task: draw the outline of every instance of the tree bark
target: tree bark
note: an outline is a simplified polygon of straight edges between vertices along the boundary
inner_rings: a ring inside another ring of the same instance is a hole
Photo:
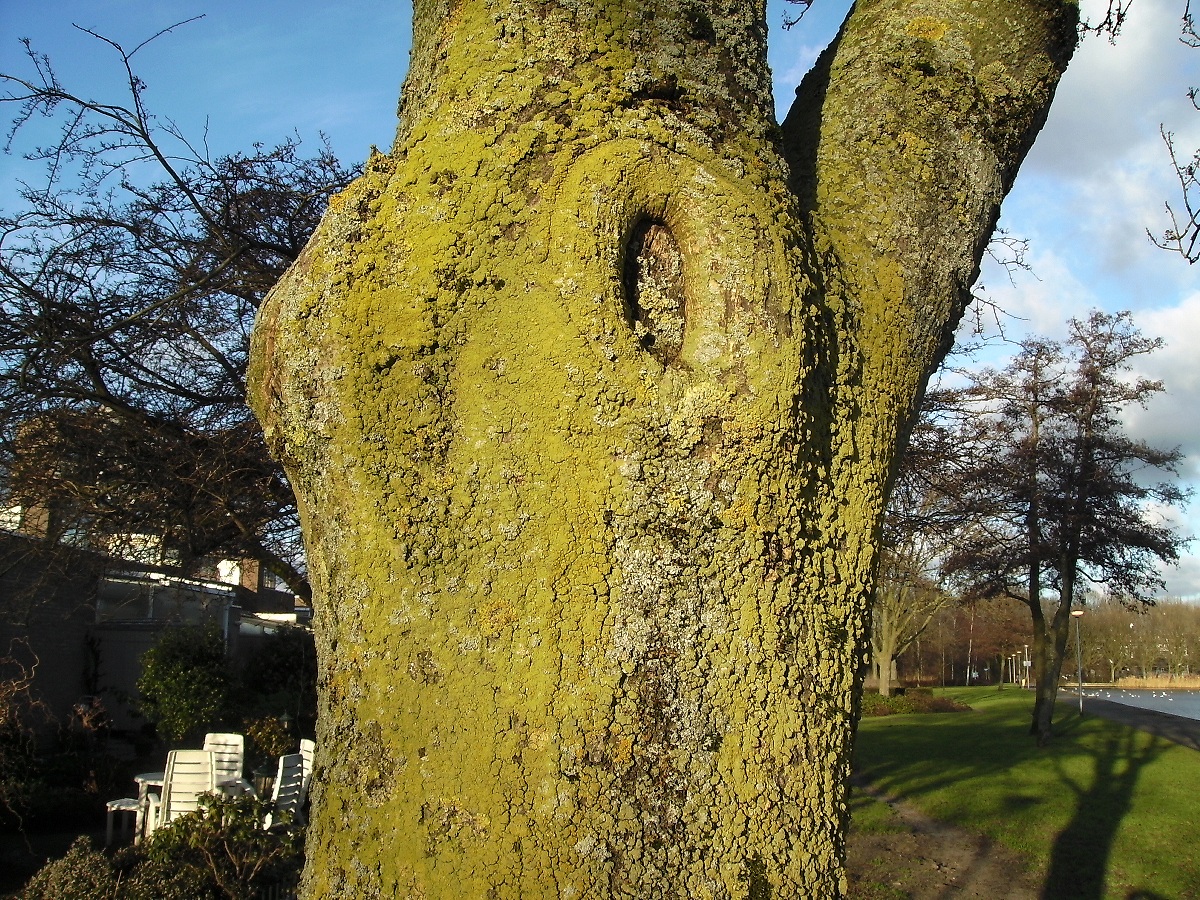
[[[882,513],[898,447],[928,374],[948,345],[1004,194],[1040,125],[1075,41],[1075,5],[1038,0],[987,6],[962,0],[861,2],[802,89],[782,131],[773,122],[762,4],[659,0],[597,4],[418,0],[398,138],[332,206],[304,254],[261,309],[251,370],[253,403],[302,500],[321,663],[318,769],[303,891],[305,897],[842,897],[846,790],[855,712],[869,650],[868,613]]]

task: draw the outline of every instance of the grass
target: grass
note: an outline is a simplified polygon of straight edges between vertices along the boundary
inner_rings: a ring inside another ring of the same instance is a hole
[[[913,863],[910,859],[896,859],[893,855],[877,854],[863,861],[857,871],[851,871],[849,896],[855,900],[908,900],[910,894],[902,889]],[[906,829],[888,806],[856,789],[851,791],[850,806],[852,823],[850,831],[862,834],[884,834],[903,833]]]
[[[1044,896],[1056,900],[1191,900],[1200,897],[1200,858],[1195,829],[1200,820],[1200,753],[1093,716],[1079,717],[1071,703],[1059,703],[1053,744],[1039,751],[1028,732],[1033,696],[1015,689],[966,688],[945,690],[944,695],[972,705],[972,712],[892,716],[862,720],[856,752],[856,768],[875,785],[918,806],[929,816],[984,833],[1029,859],[1033,871],[1045,881]]]

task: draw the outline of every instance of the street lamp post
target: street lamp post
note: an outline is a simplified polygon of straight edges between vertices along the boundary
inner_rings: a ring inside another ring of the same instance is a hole
[[[1083,678],[1081,658],[1080,621],[1084,613],[1084,609],[1080,608],[1071,610],[1070,614],[1074,620],[1075,624],[1075,637],[1077,664],[1079,707],[1081,717],[1083,713]]]

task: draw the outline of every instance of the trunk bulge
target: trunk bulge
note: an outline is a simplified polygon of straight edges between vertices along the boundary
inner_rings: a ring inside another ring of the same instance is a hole
[[[825,223],[813,239],[824,187],[804,207],[772,116],[762,7],[741,2],[416,3],[414,53],[396,146],[335,201],[303,256],[272,294],[255,325],[253,402],[302,499],[321,663],[318,771],[304,885],[305,897],[840,897],[852,718],[868,651],[867,622],[877,534],[898,435],[961,303],[1004,179],[992,172],[986,202],[939,228],[957,235],[956,269],[932,299],[891,254]],[[837,59],[871,53],[872,16],[907,16],[899,4],[863,3],[858,37],[844,37]],[[1036,91],[1052,83],[1065,56],[1048,56],[1045,39],[1021,50],[1040,60]],[[1071,9],[1031,3],[1044,26]],[[1032,89],[1014,72],[1010,92],[1019,107]],[[792,136],[787,154],[806,153],[803,137]],[[833,170],[818,153],[817,182]],[[840,256],[837,272],[816,260]]]

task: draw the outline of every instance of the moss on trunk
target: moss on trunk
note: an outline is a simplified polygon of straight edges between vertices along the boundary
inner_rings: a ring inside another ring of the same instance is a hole
[[[971,3],[863,3],[784,130],[773,124],[761,4],[669,1],[592,3],[417,3],[413,60],[395,146],[334,202],[307,250],[265,304],[255,331],[252,400],[300,495],[313,580],[321,671],[320,755],[305,880],[305,897],[834,897],[842,894],[846,787],[857,695],[869,648],[867,622],[878,530],[896,447],[919,392],[958,314],[1001,195],[1041,118],[1025,111],[1016,127],[998,108],[1045,106],[1070,48],[1071,6],[1029,2],[1042,25],[970,21]],[[911,69],[913,50],[953,56],[952,71],[902,77],[886,104],[833,90],[864,58]],[[915,110],[976,84],[969,104],[993,103],[974,132]],[[889,152],[845,159],[827,145],[860,144],[887,129]],[[943,171],[940,141],[968,147],[975,169]],[[916,271],[909,242],[933,240],[935,264]],[[945,8],[940,20],[907,11]],[[899,208],[923,197],[925,212]]]

